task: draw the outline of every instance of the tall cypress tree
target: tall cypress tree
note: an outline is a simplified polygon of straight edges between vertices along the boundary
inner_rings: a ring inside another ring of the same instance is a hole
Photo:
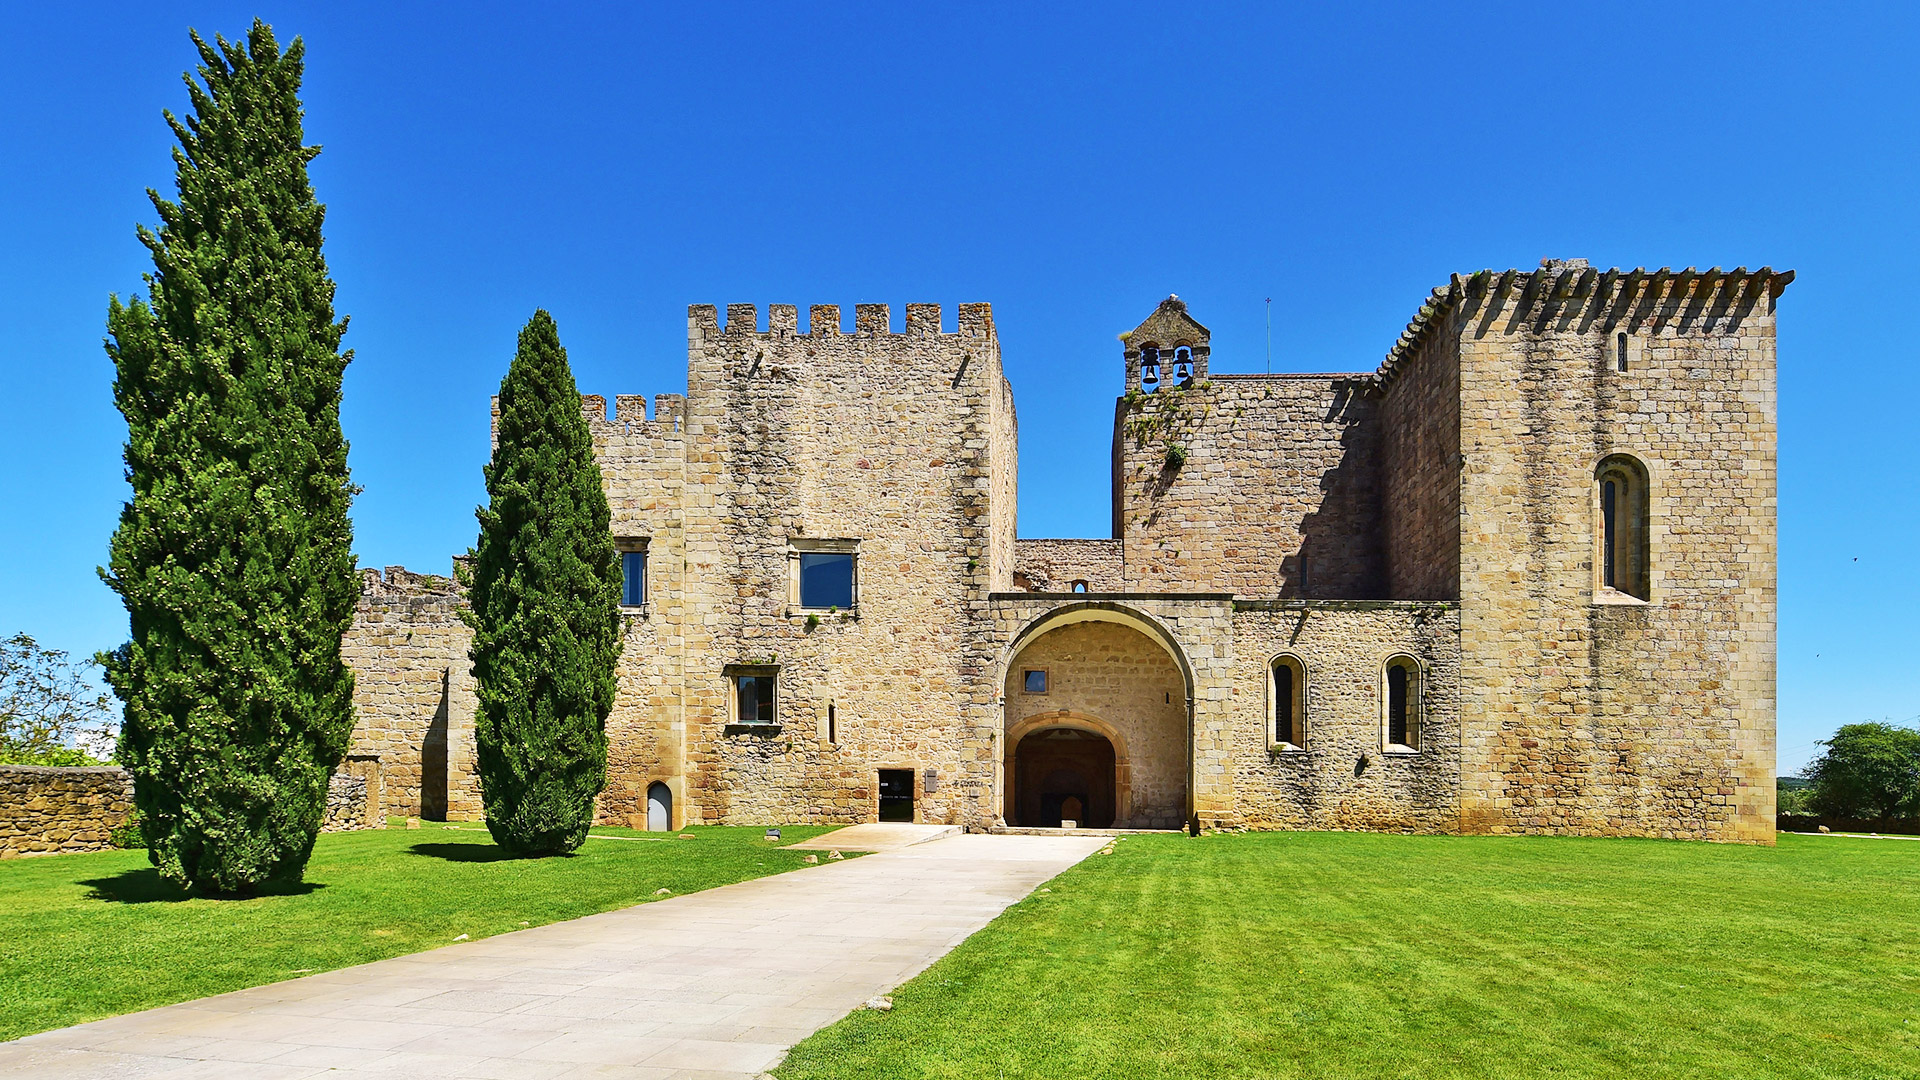
[[[154,262],[146,301],[110,301],[107,350],[116,367],[115,399],[129,426],[124,458],[133,495],[123,510],[103,579],[122,596],[130,616],[132,641],[107,674],[126,707],[119,756],[131,773],[150,858],[165,876],[203,893],[239,893],[301,877],[324,815],[329,776],[346,751],[352,727],[353,678],[339,651],[358,594],[348,512],[353,493],[339,419],[346,320],[334,320],[332,283],[321,255],[323,211],[309,184],[306,165],[319,151],[302,143],[302,43],[281,51],[268,25],[256,20],[243,44],[191,35],[203,63],[185,77],[193,111],[183,122],[171,113],[178,203],[148,191],[162,226],[138,231]]]
[[[475,631],[471,654],[478,702],[475,730],[478,769],[489,831],[500,846],[522,856],[574,851],[585,839],[606,775],[605,721],[613,705],[620,637],[621,568],[611,533],[609,509],[576,385],[551,315],[541,309],[519,334],[517,353],[500,388],[495,451],[485,474],[489,505],[479,508],[480,538],[465,576],[470,587],[469,623]]]

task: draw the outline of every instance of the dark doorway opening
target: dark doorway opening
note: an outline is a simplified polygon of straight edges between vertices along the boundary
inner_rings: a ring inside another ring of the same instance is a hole
[[[914,818],[914,775],[912,769],[880,769],[878,773],[878,788],[879,820],[883,822],[912,822]]]
[[[1082,828],[1112,828],[1115,820],[1115,752],[1111,743],[1099,734],[1075,728],[1050,728],[1030,733],[1022,739],[1015,751],[1014,825],[1029,827],[1060,827],[1066,808],[1085,816],[1075,819]]]
[[[449,769],[450,671],[442,675],[442,690],[437,708],[422,739],[418,814],[424,820],[443,821],[447,819],[449,796]]]

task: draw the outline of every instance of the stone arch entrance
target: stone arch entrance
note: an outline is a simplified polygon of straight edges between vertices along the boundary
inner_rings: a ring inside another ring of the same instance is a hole
[[[1003,685],[1004,732],[1000,797],[1003,819],[1015,826],[1057,827],[1065,800],[1078,799],[1088,827],[1181,828],[1189,817],[1190,675],[1182,652],[1165,629],[1141,613],[1105,602],[1063,606],[1037,619],[1015,638],[1005,661]]]
[[[1009,803],[1011,825],[1030,827],[1061,827],[1064,819],[1073,819],[1079,827],[1112,828],[1118,817],[1117,755],[1113,743],[1102,734],[1077,726],[1047,726],[1028,731],[1014,749]]]

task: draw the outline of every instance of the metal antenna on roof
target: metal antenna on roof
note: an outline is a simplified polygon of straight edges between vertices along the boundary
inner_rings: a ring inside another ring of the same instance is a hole
[[[1266,372],[1271,375],[1271,308],[1272,298],[1268,296],[1265,300],[1266,312]]]

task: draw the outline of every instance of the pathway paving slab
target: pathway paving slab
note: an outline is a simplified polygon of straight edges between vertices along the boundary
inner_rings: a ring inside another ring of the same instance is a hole
[[[648,1080],[751,1080],[777,1064],[794,1043],[920,972],[1011,904],[1104,845],[1103,837],[951,835],[916,840],[913,833],[894,833],[882,852],[629,908],[35,1035],[0,1045],[0,1077],[297,1080],[305,1077],[505,1080],[598,1076]]]

